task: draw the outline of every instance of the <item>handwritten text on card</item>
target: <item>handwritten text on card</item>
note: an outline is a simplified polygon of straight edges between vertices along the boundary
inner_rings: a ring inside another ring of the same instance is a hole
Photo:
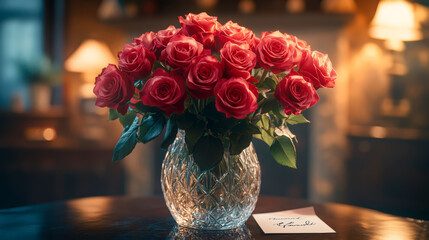
[[[313,207],[308,207],[292,210],[275,212],[256,214],[252,214],[258,224],[264,232],[266,234],[296,233],[334,233],[336,232],[325,223],[316,215]]]

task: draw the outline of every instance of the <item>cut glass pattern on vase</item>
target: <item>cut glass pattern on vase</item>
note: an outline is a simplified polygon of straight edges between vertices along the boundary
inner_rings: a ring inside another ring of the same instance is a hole
[[[260,188],[260,168],[256,153],[252,144],[240,154],[231,156],[227,151],[219,165],[209,171],[201,172],[191,156],[188,152],[184,137],[185,133],[179,130],[175,141],[170,146],[163,163],[161,177],[161,183],[166,203],[173,217],[180,226],[200,229],[215,230],[220,230],[233,229],[239,227],[249,218],[255,207]]]

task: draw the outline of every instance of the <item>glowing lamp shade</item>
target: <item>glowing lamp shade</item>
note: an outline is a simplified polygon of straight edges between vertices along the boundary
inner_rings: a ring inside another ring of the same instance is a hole
[[[403,0],[381,0],[379,4],[374,18],[371,23],[369,31],[370,36],[374,38],[379,39],[402,41],[414,41],[422,39],[422,32],[421,34],[419,23],[415,20],[414,7],[410,2]]]
[[[96,40],[88,39],[83,42],[70,57],[66,60],[65,64],[65,68],[67,71],[74,72],[87,73],[100,72],[102,68],[106,67],[110,63],[114,63],[117,61],[111,52],[106,44]]]

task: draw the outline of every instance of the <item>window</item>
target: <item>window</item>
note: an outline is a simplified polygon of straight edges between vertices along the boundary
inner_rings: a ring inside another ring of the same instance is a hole
[[[31,64],[41,60],[44,53],[43,45],[44,27],[43,19],[44,15],[44,0],[0,0],[0,109],[5,110],[10,110],[14,99],[22,102],[27,109],[29,105],[29,91],[23,75],[20,69],[20,64]]]

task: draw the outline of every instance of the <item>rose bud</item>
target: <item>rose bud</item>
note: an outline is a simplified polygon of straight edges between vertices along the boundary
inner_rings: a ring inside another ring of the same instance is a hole
[[[93,90],[94,94],[97,96],[96,100],[95,105],[101,107],[107,107],[113,109],[118,109],[116,110],[124,116],[128,109],[128,103],[132,97],[134,93],[134,83],[132,77],[128,74],[119,70],[114,64],[110,64],[105,68],[103,68],[101,73],[96,78],[95,82],[95,86]]]
[[[215,99],[215,103],[216,109],[220,112],[225,113],[226,117],[228,118],[232,117],[238,119],[244,119],[249,114],[253,112],[257,109],[257,104],[258,90],[256,86],[248,82],[244,78],[235,77],[228,79],[222,79],[215,87],[214,91]]]
[[[123,71],[129,73],[134,76],[134,80],[142,79],[150,75],[152,68],[153,63],[156,59],[154,54],[148,50],[141,44],[130,43],[132,44],[126,44],[121,52],[118,53],[118,59],[119,57],[118,64],[119,68]]]
[[[294,42],[278,31],[269,34],[266,32],[263,33],[259,43],[256,48],[256,52],[259,65],[264,68],[268,69],[275,73],[279,73],[290,70],[292,68],[301,60],[301,52],[297,50],[295,42]]]
[[[175,69],[184,69],[189,66],[192,61],[194,57],[198,56],[204,51],[203,45],[191,37],[189,37],[182,35],[178,35],[173,37],[162,52],[161,55],[161,59],[167,63],[170,66]]]
[[[238,23],[233,23],[232,21],[228,21],[225,25],[220,28],[219,32],[215,36],[217,48],[220,49],[228,42],[231,42],[241,46],[242,48],[249,49],[254,49],[256,45],[255,44],[255,37],[254,33],[250,30],[237,24]]]
[[[277,84],[274,95],[275,99],[281,104],[284,109],[285,114],[289,115],[292,114],[298,115],[304,110],[309,108],[319,101],[319,97],[314,87],[308,82],[300,75],[296,72],[292,71],[291,73],[286,76]]]
[[[215,57],[211,56],[201,56],[194,58],[191,64],[187,70],[186,77],[186,83],[189,92],[194,98],[199,99],[203,99],[211,97],[213,94],[213,90],[216,84],[221,78],[223,74],[221,65]]]
[[[180,16],[179,21],[182,27],[183,32],[186,36],[190,36],[196,39],[196,40],[204,45],[204,48],[209,49],[214,46],[214,36],[217,32],[221,24],[217,21],[217,17],[213,17],[204,12],[197,15],[190,13],[187,15],[185,15],[186,19]]]
[[[332,89],[335,85],[335,81],[337,78],[337,72],[333,69],[332,64],[327,54],[323,54],[314,50],[312,53],[305,56],[302,60],[300,64],[299,73],[308,81],[313,84],[314,88],[317,89],[327,87]]]
[[[229,42],[228,41],[220,51],[221,59],[222,67],[223,65],[225,71],[225,75],[229,77],[240,77],[248,80],[251,76],[250,71],[255,67],[256,63],[256,54],[249,50],[242,48],[239,45]]]
[[[140,92],[141,99],[144,105],[150,106],[157,107],[165,112],[167,116],[171,116],[172,112],[180,114],[184,111],[184,103],[187,97],[186,92],[184,79],[178,74],[174,72],[168,73],[164,70],[160,68],[155,70],[152,76],[145,84],[143,88]]]

